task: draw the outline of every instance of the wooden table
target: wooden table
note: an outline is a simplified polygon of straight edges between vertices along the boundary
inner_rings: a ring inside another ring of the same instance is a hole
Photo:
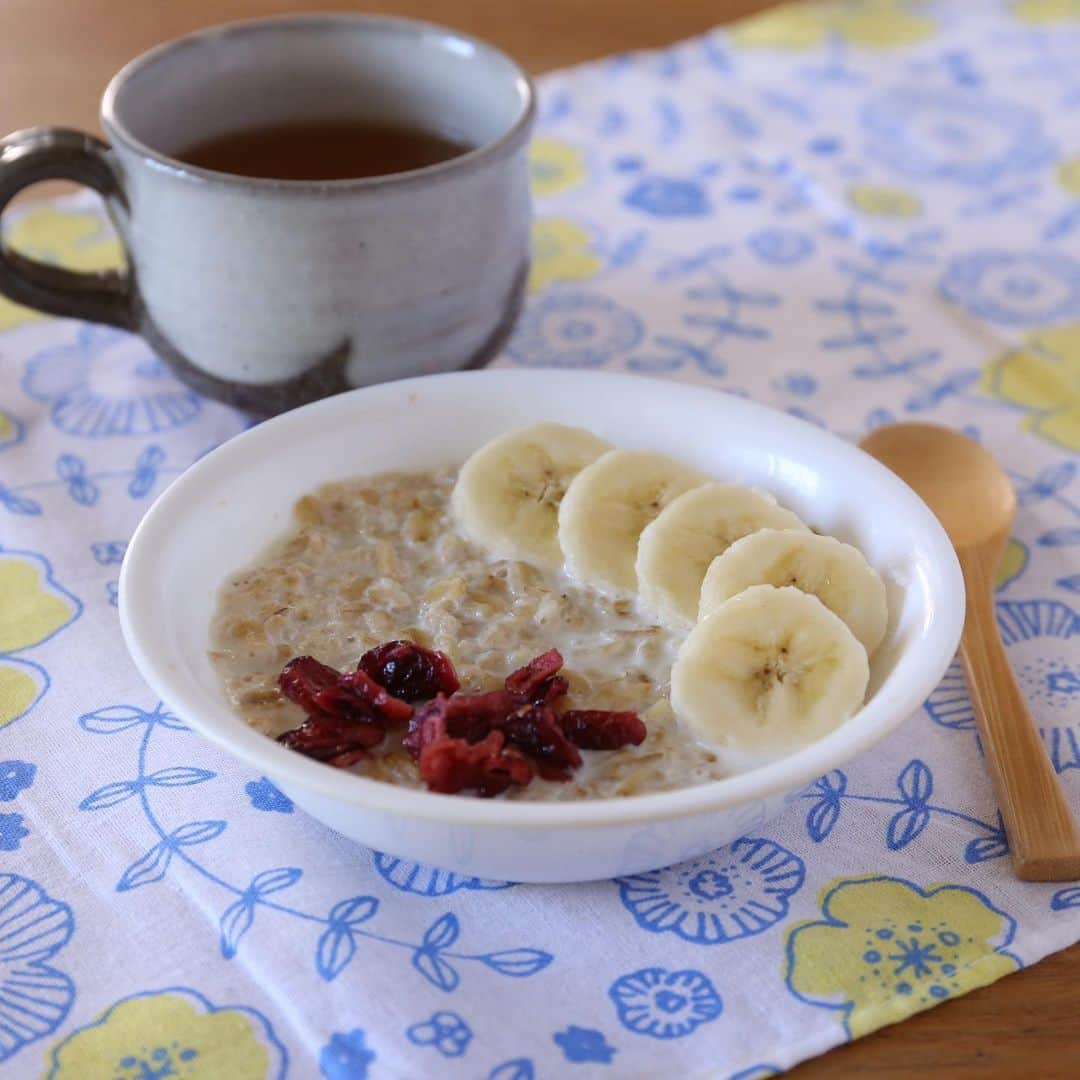
[[[1028,970],[842,1048],[797,1070],[798,1079],[865,1077],[958,1080],[1027,1076],[1034,1080],[1075,1077],[1080,1073],[1080,947],[1073,947]],[[38,124],[57,124],[97,130],[97,105],[106,82],[123,62],[156,43],[210,23],[301,10],[355,10],[362,5],[325,0],[0,0],[0,132]],[[658,46],[699,33],[714,25],[771,5],[768,0],[436,0],[414,2],[382,1],[373,9],[445,22],[489,39],[517,57],[534,73],[625,50]]]

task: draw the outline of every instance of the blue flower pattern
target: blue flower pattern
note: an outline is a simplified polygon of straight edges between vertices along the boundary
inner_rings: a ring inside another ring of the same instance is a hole
[[[0,813],[0,851],[12,852],[18,849],[23,839],[29,835],[30,831],[25,826],[23,816],[17,813]]]
[[[806,872],[801,858],[770,840],[743,838],[731,846],[693,861],[665,869],[618,880],[621,901],[641,927],[654,933],[670,932],[696,944],[718,944],[762,933],[781,920],[788,912],[791,898],[802,888]]]
[[[95,562],[102,566],[115,565],[121,565],[127,546],[126,541],[120,540],[94,542],[91,546],[91,552]]]
[[[1071,770],[1080,770],[1080,723],[1076,715],[1076,702],[1080,694],[1080,663],[1068,646],[1074,637],[1080,637],[1080,616],[1070,604],[1055,600],[1015,601],[1000,599],[996,606],[998,627],[1010,653],[1022,690],[1039,717],[1041,734],[1055,771],[1063,774]],[[966,733],[971,740],[975,732],[975,718],[959,664],[954,662],[937,688],[925,703],[925,711],[934,724],[952,731]],[[981,744],[974,743],[981,754]]]
[[[282,792],[268,778],[264,777],[257,781],[250,781],[243,786],[252,807],[258,811],[291,814],[294,809],[294,803]]]
[[[96,678],[73,658],[124,670],[115,636],[118,568],[138,516],[171,478],[250,422],[184,388],[138,338],[108,328],[42,321],[3,339],[10,377],[0,404],[0,521],[39,548],[80,591],[73,620],[29,657],[4,656],[43,688],[65,684],[7,730],[0,787],[0,1063],[23,1070],[68,1031],[76,992],[86,1017],[105,1008],[84,958],[151,914],[167,895],[199,898],[200,911],[181,910],[177,932],[220,953],[218,964],[289,1036],[296,1074],[358,1080],[409,1059],[444,1074],[518,1080],[577,1072],[634,1070],[658,1050],[672,1068],[750,1079],[794,1062],[747,1025],[740,981],[752,970],[798,1030],[807,1010],[758,958],[777,954],[789,929],[817,911],[806,880],[825,881],[856,843],[870,863],[932,888],[946,863],[977,880],[983,863],[1005,865],[1008,843],[981,765],[971,709],[958,666],[953,666],[916,721],[878,756],[826,774],[793,798],[781,819],[746,825],[753,836],[686,863],[575,889],[518,887],[358,848],[306,818],[270,777],[248,773],[199,740],[164,706],[94,695]],[[547,78],[542,95],[541,132],[588,148],[589,179],[540,210],[588,223],[602,267],[590,281],[558,282],[531,297],[502,358],[522,366],[613,368],[688,379],[763,400],[855,439],[874,426],[911,416],[969,429],[1009,466],[1020,502],[1016,539],[1027,562],[998,595],[998,624],[1054,765],[1066,781],[1080,776],[1079,667],[1080,494],[1074,461],[1019,430],[1020,418],[979,386],[988,342],[1080,320],[1080,212],[1055,178],[1071,147],[1068,121],[1080,103],[1080,51],[1068,36],[1008,28],[987,14],[990,37],[946,47],[952,24],[925,45],[884,53],[837,43],[828,58],[769,54],[768,77],[754,78],[755,53],[732,46],[724,34]],[[115,890],[108,917],[64,864],[39,882],[18,873],[47,855],[42,806],[74,759],[81,786],[55,807],[58,831],[94,824],[99,893]],[[347,989],[357,1011],[306,1038],[289,1027],[272,984],[250,979],[241,951],[275,964],[277,947],[297,950],[289,975],[319,1004]],[[1035,932],[1060,945],[1073,938],[1080,888],[999,884],[994,898],[1017,918],[1017,952]],[[911,217],[852,213],[844,200],[852,184],[906,193]],[[578,948],[580,898],[610,926],[617,954]],[[535,1025],[490,1025],[489,1003],[520,994],[537,1011]],[[150,948],[131,961],[149,985],[162,986],[161,954]],[[395,1019],[362,1003],[384,1000],[407,1009]],[[36,986],[32,1005],[13,1004],[28,979]]]
[[[472,1030],[464,1019],[456,1013],[451,1011],[441,1010],[433,1015],[429,1020],[412,1025],[407,1030],[406,1034],[410,1042],[421,1047],[431,1047],[447,1058],[462,1057],[465,1053],[473,1037]]]
[[[65,434],[96,438],[149,435],[165,432],[187,425],[198,418],[203,407],[202,399],[193,391],[183,387],[141,340],[111,328],[85,324],[79,329],[73,343],[43,349],[30,358],[23,380],[23,388],[30,397],[49,404],[51,421]]]
[[[319,1068],[325,1080],[367,1080],[370,1068],[377,1055],[366,1045],[364,1030],[357,1028],[345,1033],[334,1033],[321,1052],[319,1058]]]
[[[571,1025],[567,1029],[556,1033],[553,1037],[554,1041],[562,1050],[567,1061],[580,1064],[584,1063],[611,1064],[617,1049],[610,1046],[602,1032]]]
[[[690,179],[653,176],[638,181],[627,193],[624,200],[627,206],[652,216],[660,218],[699,217],[708,215],[712,210],[704,187],[698,182]]]
[[[804,232],[790,228],[778,227],[771,227],[752,234],[747,240],[747,247],[764,263],[776,266],[792,266],[804,261],[814,252],[816,245],[812,238]]]
[[[941,293],[948,301],[960,305],[987,322],[1007,326],[1041,326],[1080,317],[1080,261],[1058,251],[1007,252],[990,250],[967,253],[950,260],[941,283]]]
[[[19,760],[0,761],[0,801],[9,802],[13,800],[23,791],[32,786],[38,768],[32,763]]]
[[[893,170],[908,177],[971,186],[983,186],[1040,168],[1053,158],[1054,147],[1043,130],[1040,115],[1032,108],[963,87],[945,89],[908,85],[889,90],[864,106],[861,119],[869,153]]]
[[[569,367],[598,367],[632,350],[642,340],[643,326],[637,315],[603,296],[581,293],[556,293],[539,302],[522,316],[507,348],[508,354],[519,363],[530,366]]]
[[[609,994],[615,1006],[619,1020],[628,1030],[636,1034],[667,1040],[686,1037],[703,1024],[716,1020],[723,1011],[722,1001],[711,980],[700,971],[690,970],[670,971],[659,966],[640,970],[620,977],[610,988]]]
[[[791,372],[775,380],[773,384],[775,388],[787,394],[802,398],[808,398],[816,394],[819,388],[818,381],[814,375],[808,372]]]
[[[64,1021],[75,998],[75,987],[70,977],[51,963],[70,941],[75,928],[75,920],[69,905],[51,898],[37,882],[9,873],[0,873],[0,1065],[8,1061],[24,1046],[55,1032]]]

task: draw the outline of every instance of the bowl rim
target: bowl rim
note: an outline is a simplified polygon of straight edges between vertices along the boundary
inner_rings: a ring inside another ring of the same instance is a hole
[[[191,466],[161,493],[139,523],[129,543],[120,574],[118,606],[122,633],[128,652],[144,680],[174,714],[213,743],[279,783],[334,802],[414,820],[493,829],[550,829],[647,824],[726,810],[772,796],[793,792],[871,748],[917,710],[945,673],[957,650],[964,619],[964,583],[955,551],[935,516],[910,487],[866,453],[830,432],[756,402],[698,385],[609,371],[550,371],[501,368],[423,376],[356,389],[297,408],[232,437]],[[288,430],[318,427],[318,417],[384,396],[395,399],[421,389],[428,393],[439,384],[463,380],[502,380],[526,391],[530,381],[553,377],[582,382],[617,380],[676,394],[714,395],[722,408],[735,409],[813,443],[848,455],[873,476],[875,487],[916,527],[942,582],[940,592],[924,610],[920,636],[901,652],[897,667],[915,666],[917,676],[900,687],[893,685],[900,672],[895,669],[855,715],[824,738],[778,760],[725,778],[664,792],[615,798],[548,801],[486,800],[402,787],[340,770],[297,754],[245,724],[223,704],[220,713],[237,724],[231,728],[203,715],[186,691],[186,681],[167,657],[155,654],[153,641],[160,612],[142,598],[149,594],[139,584],[154,579],[158,545],[205,476],[228,470],[230,458],[246,445],[265,441],[272,453],[290,445]]]

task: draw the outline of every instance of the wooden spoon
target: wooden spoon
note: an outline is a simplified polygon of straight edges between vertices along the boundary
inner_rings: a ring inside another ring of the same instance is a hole
[[[994,582],[1015,516],[1016,500],[1010,481],[994,458],[977,443],[950,429],[919,423],[899,423],[878,428],[861,441],[861,447],[906,481],[938,517],[956,549],[966,587],[966,617],[961,644],[961,658],[985,755],[1008,837],[1015,872],[1019,878],[1032,881],[1066,881],[1080,878],[1080,836],[1038,732],[1011,671],[995,618]]]

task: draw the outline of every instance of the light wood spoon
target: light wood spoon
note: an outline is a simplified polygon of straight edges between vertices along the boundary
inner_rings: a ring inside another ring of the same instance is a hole
[[[1016,498],[1010,482],[994,458],[977,443],[950,429],[927,424],[901,423],[878,428],[861,441],[861,447],[892,470],[920,496],[940,520],[956,550],[966,587],[966,614],[961,646],[961,658],[986,759],[1008,837],[1014,869],[1019,878],[1032,881],[1063,881],[1080,879],[1080,835],[1034,723],[1011,671],[995,618],[994,583],[1015,516]]]

